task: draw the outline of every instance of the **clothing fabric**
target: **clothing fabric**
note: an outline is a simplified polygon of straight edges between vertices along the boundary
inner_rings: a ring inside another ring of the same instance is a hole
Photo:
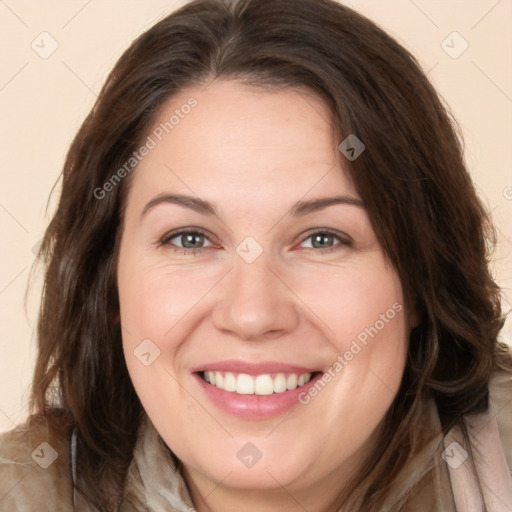
[[[461,432],[456,427],[443,437],[437,410],[433,401],[426,402],[417,434],[426,437],[421,450],[411,456],[410,462],[404,467],[380,512],[395,512],[405,496],[409,496],[405,506],[406,512],[512,512],[512,374],[499,374],[492,380],[490,406],[487,413],[467,416],[472,455],[465,450]],[[0,512],[98,512],[85,502],[79,494],[73,491],[73,482],[76,477],[76,443],[72,432],[63,426],[51,430],[42,418],[32,421],[0,435]],[[194,512],[195,508],[184,480],[172,454],[147,416],[138,433],[138,438],[126,479],[124,496],[118,512]]]

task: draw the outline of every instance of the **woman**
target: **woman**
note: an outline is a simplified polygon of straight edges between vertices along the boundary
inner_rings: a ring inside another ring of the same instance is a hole
[[[1,437],[1,510],[64,510],[289,511],[508,510],[512,508],[510,407],[511,363],[507,347],[497,341],[503,323],[498,291],[487,266],[487,244],[494,234],[466,170],[457,133],[437,95],[413,58],[374,24],[349,9],[329,0],[196,0],[166,18],[136,40],[118,62],[73,143],[65,164],[60,202],[39,253],[47,266],[38,330],[39,350],[32,391],[33,414],[24,426]]]

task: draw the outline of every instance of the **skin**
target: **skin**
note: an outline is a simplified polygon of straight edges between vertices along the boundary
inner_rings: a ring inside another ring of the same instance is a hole
[[[290,90],[262,90],[219,79],[205,88],[191,88],[170,99],[160,111],[155,127],[193,96],[199,103],[142,161],[135,172],[127,198],[117,274],[126,365],[143,406],[162,438],[183,463],[183,472],[197,511],[337,511],[341,491],[372,450],[384,416],[398,390],[405,364],[409,333],[415,318],[404,305],[401,283],[378,242],[364,207],[338,203],[296,218],[289,213],[295,202],[340,195],[360,198],[342,167],[346,161],[337,148],[328,107],[312,94]],[[252,361],[278,361],[327,370],[366,327],[372,326],[395,302],[404,306],[311,402],[275,418],[249,421],[221,411],[210,402],[189,369],[208,362],[234,358]],[[140,216],[146,204],[160,193],[187,194],[214,203],[218,215],[203,214],[177,204],[161,203]],[[190,227],[201,228],[207,233],[203,248],[185,252],[180,235],[163,245],[158,242],[171,231]],[[149,366],[142,365],[133,350],[148,337],[159,348],[160,356]],[[264,251],[249,265],[235,250],[247,236],[252,236]],[[236,453],[250,441],[262,452],[262,459],[250,469],[243,466]],[[311,231],[317,228],[335,230],[340,236],[328,237],[325,248],[312,245]]]

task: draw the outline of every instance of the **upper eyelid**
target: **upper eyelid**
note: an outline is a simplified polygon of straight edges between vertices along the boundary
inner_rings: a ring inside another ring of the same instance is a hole
[[[210,233],[206,230],[202,228],[191,226],[193,227],[187,228],[180,228],[166,232],[161,238],[173,238],[180,235],[193,233],[197,233],[206,236],[210,239]]]
[[[201,229],[203,228],[194,227],[190,228],[186,228],[174,230],[170,231],[166,233],[160,238],[160,242],[164,243],[168,243],[172,239],[182,235],[189,234],[199,234],[205,236],[212,244],[217,243],[212,238],[208,231]]]
[[[303,239],[305,239],[316,234],[323,233],[331,234],[340,238],[346,237],[347,238],[352,238],[347,234],[334,229],[328,228],[312,228],[311,230],[307,230],[303,237]]]

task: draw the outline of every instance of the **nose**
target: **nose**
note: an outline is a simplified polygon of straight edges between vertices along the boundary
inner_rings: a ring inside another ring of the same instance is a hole
[[[212,314],[214,325],[220,330],[231,333],[244,340],[262,340],[281,336],[295,329],[299,321],[299,317],[295,295],[279,277],[278,273],[270,267],[265,259],[261,257],[253,263],[248,263],[238,257],[233,269],[226,277],[222,291],[216,306]]]

